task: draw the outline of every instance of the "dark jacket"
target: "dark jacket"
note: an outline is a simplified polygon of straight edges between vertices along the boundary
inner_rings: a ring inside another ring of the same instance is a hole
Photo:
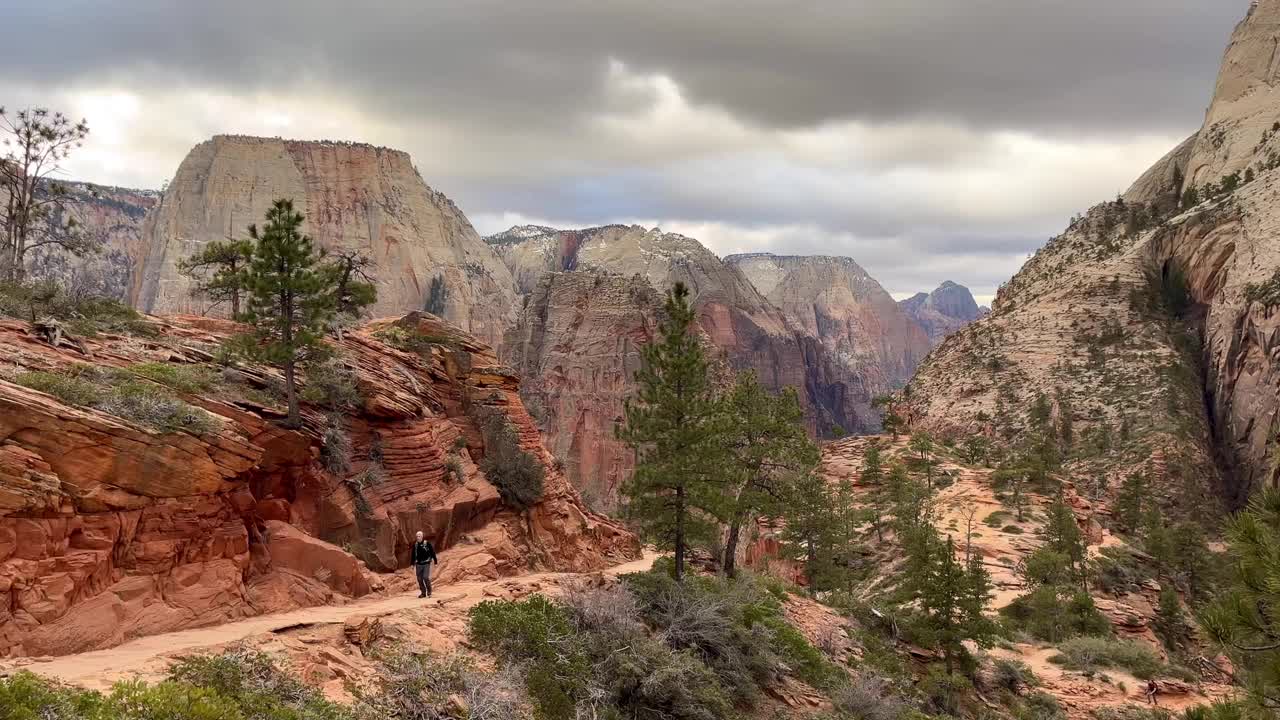
[[[415,565],[420,565],[432,563],[438,564],[438,560],[433,546],[430,541],[424,540],[425,541],[415,543],[412,549],[412,557],[411,562]]]

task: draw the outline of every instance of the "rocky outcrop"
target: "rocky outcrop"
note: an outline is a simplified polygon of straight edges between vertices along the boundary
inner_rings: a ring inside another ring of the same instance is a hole
[[[769,254],[730,255],[725,262],[742,271],[768,300],[783,311],[790,322],[823,348],[825,359],[844,380],[843,386],[861,386],[872,397],[890,392],[904,384],[930,348],[923,330],[909,318],[881,286],[850,258],[823,256],[780,256]],[[865,417],[873,415],[867,406],[859,413]]]
[[[315,386],[300,429],[285,429],[275,394],[280,375],[271,367],[219,368],[211,364],[214,349],[237,327],[228,321],[187,317],[154,320],[157,332],[140,337],[102,336],[82,339],[85,352],[46,345],[23,322],[0,322],[0,345],[8,361],[0,390],[0,655],[60,654],[104,647],[135,637],[367,594],[383,584],[377,573],[405,566],[414,531],[422,530],[446,553],[441,580],[508,575],[532,569],[589,570],[638,556],[640,546],[629,532],[587,510],[548,454],[518,395],[518,380],[483,344],[424,313],[348,331],[336,349],[359,394],[355,405],[336,412],[319,388],[329,381],[320,373],[303,381]],[[204,369],[198,390],[182,384],[180,399],[213,415],[196,430],[162,433],[95,408],[74,406],[20,384],[33,371],[90,377],[99,372],[139,373],[139,363],[160,363],[181,372]],[[487,449],[475,417],[503,413],[546,473],[542,498],[524,513],[509,508],[478,465]],[[419,338],[414,352],[399,350],[379,338]]]
[[[143,235],[149,249],[132,289],[133,304],[144,312],[226,314],[226,308],[212,308],[191,294],[191,282],[176,271],[178,263],[211,241],[243,236],[247,225],[260,222],[275,198],[290,198],[307,218],[305,229],[323,249],[361,251],[373,261],[379,300],[371,311],[374,316],[392,315],[426,308],[437,277],[445,289],[444,301],[431,308],[440,316],[494,345],[513,320],[514,288],[509,271],[478,236],[464,215],[446,196],[427,187],[405,152],[362,144],[289,141],[280,139],[220,135],[195,147],[183,161],[158,206],[146,219]]]
[[[1100,448],[1086,459],[1102,473],[1104,492],[1126,468],[1159,466],[1165,481],[1161,495],[1187,503],[1203,502],[1185,489],[1215,484],[1229,506],[1240,503],[1259,483],[1276,481],[1270,457],[1280,415],[1276,297],[1266,291],[1280,269],[1280,217],[1275,200],[1280,190],[1280,98],[1273,86],[1276,70],[1273,49],[1280,40],[1280,0],[1262,0],[1237,28],[1226,55],[1204,127],[1145,173],[1122,198],[1093,208],[1037,253],[999,293],[991,315],[945,341],[920,370],[902,401],[913,423],[939,430],[1017,436],[1025,408],[1041,393],[1052,398],[1055,418],[1071,417],[1075,438],[1088,438]],[[1118,447],[1110,441],[1117,432],[1126,440]]]
[[[968,288],[950,281],[946,281],[930,293],[919,293],[898,303],[905,313],[925,330],[932,347],[940,344],[946,337],[983,316],[985,312],[978,306]]]

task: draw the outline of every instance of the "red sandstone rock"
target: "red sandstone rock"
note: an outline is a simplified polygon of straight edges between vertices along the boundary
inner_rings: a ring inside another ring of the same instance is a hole
[[[204,395],[184,398],[217,417],[216,430],[202,435],[157,433],[94,409],[74,407],[0,377],[0,655],[53,655],[106,647],[134,637],[359,596],[379,588],[381,580],[364,566],[388,572],[406,565],[414,531],[423,530],[446,555],[437,577],[444,581],[515,574],[531,569],[588,570],[639,556],[639,544],[630,532],[588,511],[552,461],[518,395],[518,379],[484,345],[430,315],[412,315],[398,321],[404,327],[451,340],[425,357],[388,347],[372,334],[391,320],[348,332],[339,350],[353,369],[366,403],[341,421],[353,445],[351,471],[337,478],[322,467],[319,448],[328,413],[304,407],[304,426],[296,431],[277,426],[284,409],[262,405],[264,395],[244,392],[277,372],[267,367],[243,367],[226,374],[232,379]],[[29,336],[24,322],[0,321],[0,352],[22,369],[52,370],[83,362],[120,367],[142,362],[208,362],[217,343],[237,329],[227,321],[176,317],[156,341],[105,335],[84,341],[89,355],[49,346]],[[507,414],[518,430],[523,446],[546,465],[545,497],[523,515],[506,508],[475,462],[484,455],[484,441],[464,408],[483,403]],[[460,461],[460,482],[445,467],[452,453]],[[376,481],[359,481],[374,465]]]

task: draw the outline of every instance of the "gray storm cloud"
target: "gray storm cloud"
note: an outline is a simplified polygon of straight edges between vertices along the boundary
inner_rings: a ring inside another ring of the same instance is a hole
[[[1074,211],[1112,195],[1200,122],[1226,38],[1249,0],[865,0],[800,3],[547,0],[543,2],[331,2],[327,0],[194,3],[85,1],[11,4],[0,11],[6,27],[0,47],[0,104],[43,103],[91,116],[92,142],[70,170],[93,181],[156,185],[174,170],[187,146],[216,131],[367,140],[410,150],[428,182],[454,196],[471,215],[567,218],[581,224],[640,217],[707,229],[712,249],[792,249],[852,254],[897,293],[955,278],[986,294]]]

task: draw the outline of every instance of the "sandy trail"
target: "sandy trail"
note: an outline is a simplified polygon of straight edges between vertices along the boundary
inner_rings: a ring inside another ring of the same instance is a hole
[[[344,623],[349,618],[361,616],[381,616],[409,610],[444,608],[451,614],[457,614],[485,600],[503,596],[500,588],[521,584],[547,584],[580,574],[570,573],[533,573],[493,580],[463,582],[438,587],[433,599],[419,599],[416,590],[389,596],[366,598],[338,606],[319,606],[241,620],[224,624],[139,638],[113,648],[50,658],[24,658],[0,663],[0,675],[21,668],[43,676],[90,688],[105,689],[118,680],[133,677],[156,677],[168,664],[171,658],[202,649],[229,644],[294,626]],[[617,575],[648,570],[659,554],[646,550],[640,559],[603,570],[604,575]]]

